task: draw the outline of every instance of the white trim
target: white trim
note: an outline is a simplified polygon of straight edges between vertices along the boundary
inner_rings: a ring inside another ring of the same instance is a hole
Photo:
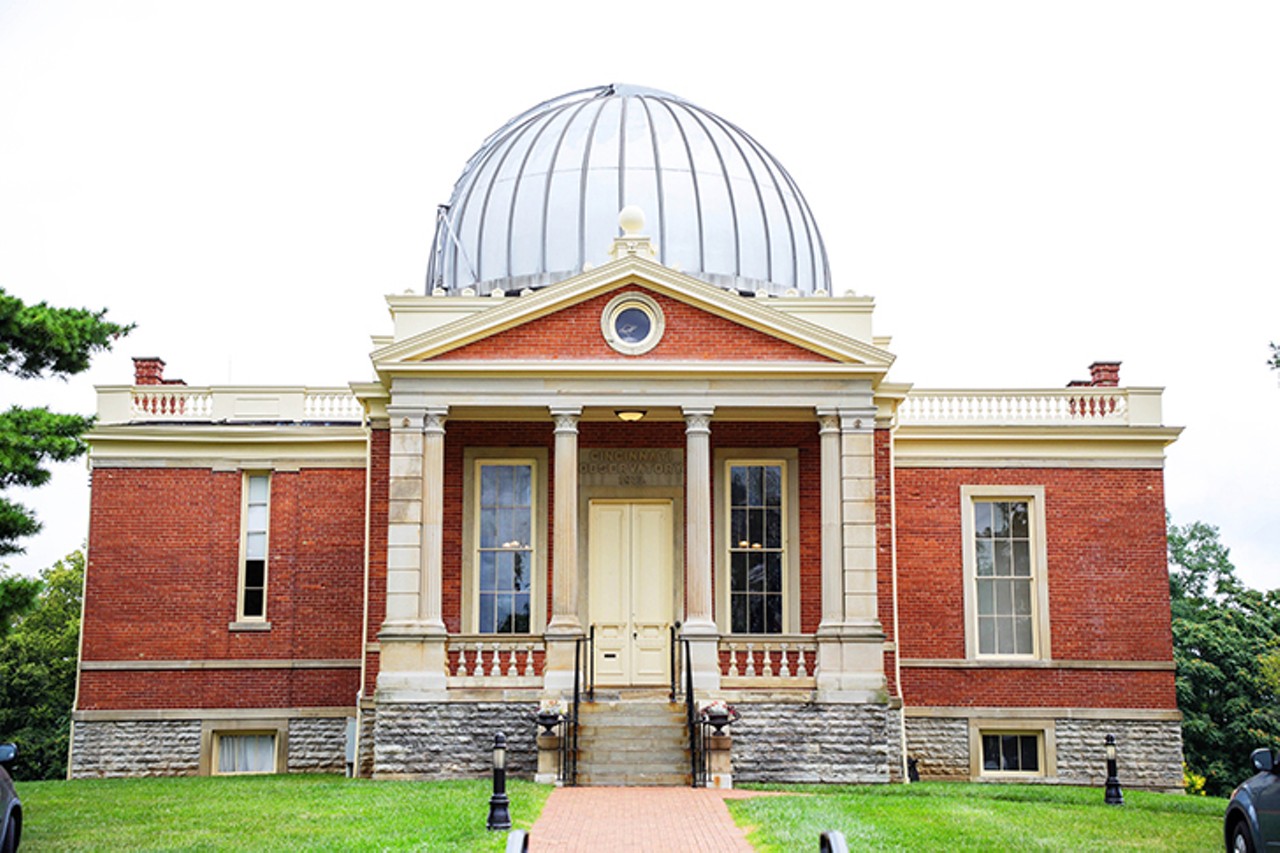
[[[200,670],[297,669],[355,669],[361,666],[361,659],[189,659],[185,660],[106,660],[82,661],[79,668],[83,671],[131,671]]]
[[[900,659],[900,666],[904,668],[983,669],[1065,669],[1139,671],[1174,671],[1177,665],[1172,661],[1100,660],[1052,660],[1021,658],[1014,659],[984,656],[976,659]]]
[[[1050,707],[936,706],[907,706],[902,710],[905,716],[915,718],[948,719],[991,718],[999,720],[1016,720],[1063,719],[1133,721],[1180,721],[1183,717],[1177,709],[1092,708],[1070,707]]]
[[[651,297],[640,291],[627,290],[612,298],[601,314],[601,329],[603,337],[610,347],[620,353],[630,356],[641,355],[655,348],[662,339],[665,329],[665,317],[660,305]],[[625,311],[633,308],[645,314],[649,318],[650,326],[648,334],[639,341],[631,342],[624,340],[617,332],[618,317]]]
[[[355,705],[351,706],[302,708],[248,708],[244,709],[206,708],[97,710],[72,711],[72,720],[80,722],[175,721],[224,720],[252,720],[327,719],[353,716]]]

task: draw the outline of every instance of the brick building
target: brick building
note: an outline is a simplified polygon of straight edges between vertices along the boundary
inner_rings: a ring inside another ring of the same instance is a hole
[[[91,533],[71,775],[343,770],[382,777],[463,775],[487,770],[492,731],[507,731],[513,769],[532,773],[537,758],[531,712],[594,678],[596,700],[584,707],[582,767],[586,781],[665,781],[685,771],[659,747],[667,695],[691,681],[697,702],[724,698],[739,710],[729,757],[737,780],[892,781],[915,759],[922,777],[1098,782],[1104,734],[1116,735],[1125,779],[1150,788],[1180,788],[1181,772],[1164,546],[1163,452],[1179,431],[1161,424],[1160,389],[1121,387],[1117,362],[1094,363],[1090,379],[1058,390],[926,390],[891,375],[890,340],[872,334],[873,299],[833,290],[817,225],[787,172],[752,137],[715,115],[664,92],[609,85],[534,106],[492,135],[467,165],[440,219],[425,293],[388,297],[394,332],[374,341],[374,379],[340,388],[196,387],[166,379],[160,359],[138,359],[134,385],[99,388],[99,422],[92,435]],[[609,759],[598,742],[612,726],[640,719],[654,738],[645,758]]]

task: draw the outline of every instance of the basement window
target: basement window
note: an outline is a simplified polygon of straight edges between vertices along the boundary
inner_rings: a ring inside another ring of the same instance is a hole
[[[213,764],[215,775],[271,774],[276,772],[276,732],[236,732],[236,733],[215,733]]]
[[[988,775],[1043,775],[1043,738],[1040,732],[994,731],[982,731],[981,736],[982,760],[982,775]]]

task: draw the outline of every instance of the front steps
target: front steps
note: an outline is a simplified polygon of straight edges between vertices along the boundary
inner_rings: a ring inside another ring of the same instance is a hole
[[[657,696],[652,693],[626,696],[599,691],[594,702],[580,704],[578,784],[585,786],[689,786],[691,782],[690,758],[685,705],[668,702],[665,695]]]

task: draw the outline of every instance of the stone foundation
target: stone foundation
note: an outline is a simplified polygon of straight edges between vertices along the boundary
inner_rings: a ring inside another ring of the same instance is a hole
[[[735,703],[743,718],[732,725],[734,782],[808,782],[883,783],[889,781],[899,752],[898,713],[884,705],[862,704],[773,703]]]
[[[1124,787],[1182,791],[1182,745],[1180,724],[1174,721],[1092,720],[1059,718],[1053,720],[1051,732],[1047,733],[1046,753],[1052,748],[1054,773],[1043,777],[1045,782],[1101,787],[1105,780],[1104,740],[1107,734],[1115,734],[1118,750],[1118,775]],[[905,720],[908,756],[917,759],[921,780],[972,779],[970,747],[970,724],[968,718],[934,718],[910,717]],[[1023,727],[1018,719],[1008,720],[1008,729],[1016,730]]]
[[[1100,787],[1105,783],[1104,741],[1107,734],[1114,734],[1117,746],[1117,774],[1123,787],[1183,791],[1181,723],[1170,721],[1139,721],[1057,720],[1056,727],[1058,777],[1062,782]]]
[[[357,758],[357,766],[355,770],[355,775],[362,778],[369,778],[373,776],[374,760],[374,732],[377,713],[375,708],[370,707],[362,710],[358,735]]]
[[[347,718],[299,718],[288,721],[288,760],[287,773],[346,773],[346,758],[345,754]]]
[[[402,777],[441,779],[490,776],[492,772],[492,752],[495,732],[503,731],[507,740],[507,771],[509,776],[532,778],[536,770],[535,725],[531,718],[537,708],[536,703],[443,702],[431,704],[379,704],[373,729],[373,774],[375,778]]]
[[[199,771],[201,751],[201,721],[130,721],[92,722],[78,721],[73,723],[70,774],[72,778],[196,775]]]

